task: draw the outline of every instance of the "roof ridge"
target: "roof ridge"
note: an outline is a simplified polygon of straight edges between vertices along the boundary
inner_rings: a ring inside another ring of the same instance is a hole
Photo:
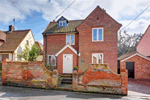
[[[77,20],[68,20],[68,22],[79,21],[83,21],[85,19],[81,19]],[[57,23],[57,21],[53,22],[54,21],[50,21],[50,23]]]
[[[26,29],[24,30],[15,30],[11,32],[13,32],[24,31],[30,31],[32,29]],[[8,31],[2,31],[5,32],[10,32]]]

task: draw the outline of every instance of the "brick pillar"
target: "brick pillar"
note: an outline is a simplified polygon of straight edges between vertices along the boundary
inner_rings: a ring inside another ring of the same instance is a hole
[[[57,88],[58,86],[58,71],[57,70],[53,70],[52,76],[52,80],[53,88]]]
[[[77,89],[78,81],[78,72],[77,71],[73,71],[73,80],[72,81],[73,89]]]
[[[2,64],[2,84],[3,86],[6,82],[6,77],[7,79],[6,75],[6,71],[7,61],[9,61],[8,58],[4,58],[6,59],[3,59]]]
[[[128,70],[124,69],[121,69],[120,72],[122,76],[121,77],[121,87],[122,93],[123,95],[127,95],[128,93]]]

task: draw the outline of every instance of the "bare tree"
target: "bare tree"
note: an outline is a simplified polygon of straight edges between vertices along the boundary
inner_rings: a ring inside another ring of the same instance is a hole
[[[119,32],[118,39],[118,57],[126,53],[136,51],[136,47],[140,40],[143,34],[139,33],[141,34],[133,33],[135,34],[127,34],[127,33],[125,30],[123,33]]]

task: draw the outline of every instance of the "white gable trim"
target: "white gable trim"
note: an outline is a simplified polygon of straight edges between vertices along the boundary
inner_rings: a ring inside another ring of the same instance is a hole
[[[124,61],[137,55],[150,61],[150,58],[147,57],[139,53],[136,53],[120,61],[123,62]]]
[[[69,45],[65,45],[60,51],[55,54],[55,56],[57,56],[68,47],[69,48],[76,54],[77,54],[77,52],[73,47]]]

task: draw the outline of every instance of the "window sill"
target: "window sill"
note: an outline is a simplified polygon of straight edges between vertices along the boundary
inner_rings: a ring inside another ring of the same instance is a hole
[[[105,42],[103,41],[91,41],[94,42]]]

